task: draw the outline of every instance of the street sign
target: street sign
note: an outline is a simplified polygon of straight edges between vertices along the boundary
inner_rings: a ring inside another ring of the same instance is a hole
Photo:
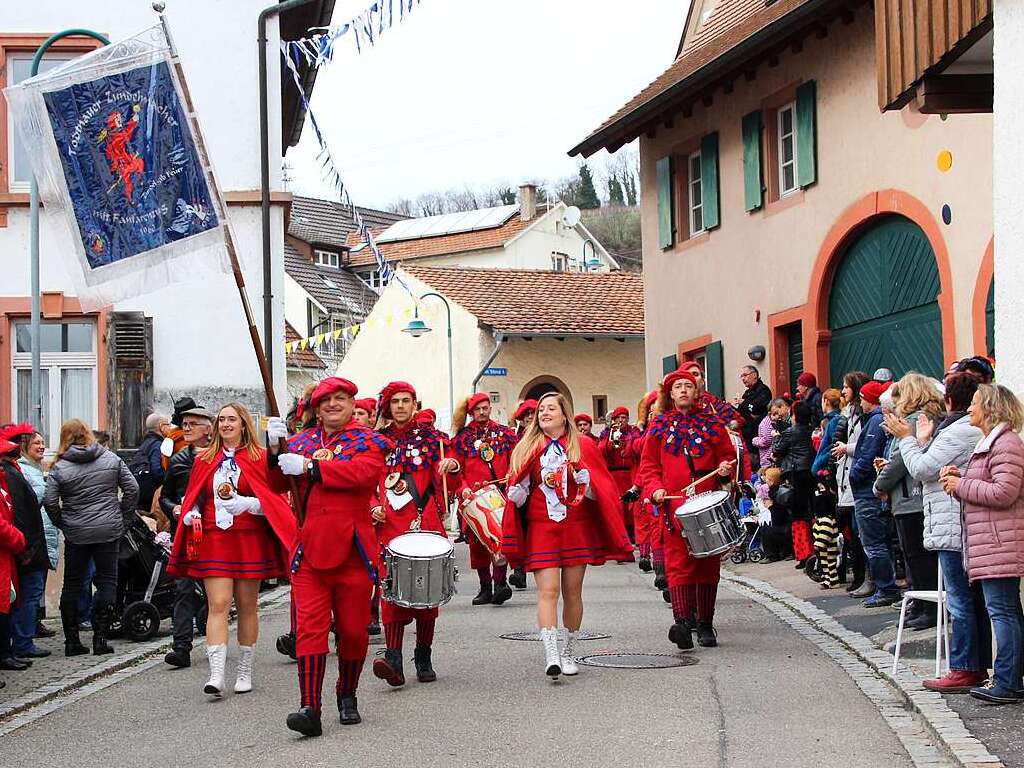
[[[503,367],[490,367],[484,369],[483,375],[488,376],[508,376],[508,369]]]

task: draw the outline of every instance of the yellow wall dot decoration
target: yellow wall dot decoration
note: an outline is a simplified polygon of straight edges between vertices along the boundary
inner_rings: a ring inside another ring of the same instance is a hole
[[[937,166],[940,172],[946,172],[951,169],[953,162],[953,158],[952,153],[948,150],[942,150],[937,157]]]

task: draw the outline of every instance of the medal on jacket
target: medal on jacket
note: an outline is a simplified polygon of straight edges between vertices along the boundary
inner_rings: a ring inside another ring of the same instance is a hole
[[[234,495],[235,490],[233,485],[230,481],[226,481],[218,484],[216,491],[218,497],[222,500],[230,500]]]
[[[388,490],[394,490],[402,478],[399,472],[394,472],[386,475],[384,482],[384,487]]]
[[[559,485],[559,478],[556,471],[550,471],[544,474],[543,479],[544,484],[549,488],[554,489]]]
[[[318,461],[328,461],[333,459],[334,454],[330,448],[323,447],[314,451],[312,458]]]
[[[482,443],[478,450],[478,454],[481,459],[482,460],[487,463],[491,463],[495,457],[495,452],[492,446],[487,443]]]

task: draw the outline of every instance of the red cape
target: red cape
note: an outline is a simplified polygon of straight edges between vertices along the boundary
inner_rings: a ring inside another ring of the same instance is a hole
[[[596,443],[589,440],[580,440],[581,452],[580,468],[589,469],[591,484],[596,500],[584,499],[583,503],[593,505],[599,540],[609,560],[620,562],[634,561],[633,546],[628,537],[623,518],[622,504],[617,486]],[[503,534],[502,553],[514,567],[519,565],[523,558],[522,547],[524,539],[521,517],[518,510],[510,503],[503,517]],[[509,485],[516,484],[527,474],[545,446],[543,444],[536,453],[526,462],[519,472],[509,478]]]
[[[297,523],[289,505],[284,496],[274,491],[269,484],[268,469],[265,451],[261,448],[259,458],[255,461],[250,458],[247,451],[241,450],[236,453],[235,460],[260,502],[263,513],[286,553],[284,559],[286,563],[295,544],[297,533]],[[183,514],[194,507],[199,507],[200,495],[212,493],[212,478],[220,459],[208,462],[197,456],[194,462],[188,486],[181,504]],[[171,562],[186,562],[188,559],[185,534],[174,538]]]

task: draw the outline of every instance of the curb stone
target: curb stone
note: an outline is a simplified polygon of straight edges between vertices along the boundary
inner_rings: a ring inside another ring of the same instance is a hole
[[[155,666],[163,660],[159,656],[171,647],[173,638],[166,637],[132,645],[130,651],[116,654],[99,663],[74,673],[59,681],[48,683],[8,702],[0,712],[0,737],[18,729],[64,706]],[[289,600],[290,586],[280,586],[261,594],[259,601],[260,608],[275,607]],[[196,648],[205,646],[205,638],[194,644]]]
[[[1005,768],[1000,758],[990,753],[983,743],[969,732],[958,714],[947,705],[941,694],[924,689],[920,679],[901,663],[895,676],[891,672],[893,655],[879,649],[863,635],[848,629],[816,606],[764,581],[739,575],[723,570],[722,576],[732,590],[763,605],[805,637],[823,650],[847,672],[858,686],[879,709],[883,717],[903,744],[915,765],[950,765],[965,768]]]

